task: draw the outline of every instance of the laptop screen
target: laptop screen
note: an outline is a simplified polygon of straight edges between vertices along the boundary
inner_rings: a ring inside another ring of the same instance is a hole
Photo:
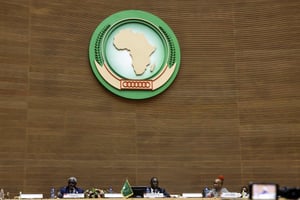
[[[131,186],[133,192],[133,196],[131,197],[136,198],[143,198],[144,196],[145,191],[146,193],[147,186]]]
[[[252,184],[251,188],[250,186],[251,199],[256,200],[276,200],[277,198],[277,192],[278,186],[275,184],[266,184],[254,183],[256,184]]]

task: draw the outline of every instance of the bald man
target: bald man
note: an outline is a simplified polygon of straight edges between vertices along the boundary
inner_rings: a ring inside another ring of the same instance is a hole
[[[159,187],[159,182],[157,177],[152,177],[150,181],[150,192],[153,193],[161,193],[165,196],[163,197],[170,197],[170,194],[166,192],[167,191],[163,188]]]

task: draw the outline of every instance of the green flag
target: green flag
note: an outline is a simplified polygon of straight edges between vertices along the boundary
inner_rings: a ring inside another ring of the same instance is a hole
[[[126,180],[121,190],[122,195],[127,198],[133,195],[133,192],[131,187],[127,179]]]

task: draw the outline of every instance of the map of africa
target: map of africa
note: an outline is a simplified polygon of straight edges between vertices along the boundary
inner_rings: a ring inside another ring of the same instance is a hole
[[[129,53],[132,59],[132,66],[136,75],[142,75],[150,64],[151,63],[150,58],[151,55],[155,52],[156,48],[156,47],[151,45],[146,38],[144,34],[140,33],[133,32],[131,29],[124,29],[119,32],[119,34],[118,32],[114,38],[114,45],[117,50],[127,50]],[[153,71],[155,64],[150,65],[150,70]]]

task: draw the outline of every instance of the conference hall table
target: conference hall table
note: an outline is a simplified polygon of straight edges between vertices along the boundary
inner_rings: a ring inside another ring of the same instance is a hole
[[[179,197],[173,198],[175,197],[172,197],[168,198],[142,198],[146,200],[148,199],[149,200],[153,199],[158,200],[174,199],[183,200],[225,200],[229,199],[240,200],[250,200],[247,198],[187,198]],[[140,198],[127,198],[123,197],[125,198],[98,198],[98,199],[115,200],[125,200],[123,199],[130,200],[136,200]],[[84,200],[90,199],[94,199],[92,198],[77,198],[75,199],[65,198],[65,200],[81,200],[86,199]],[[53,199],[47,198],[39,199],[33,198],[35,199],[27,199],[28,200],[55,200]],[[278,198],[278,200],[286,200],[288,199],[282,198]],[[17,200],[15,199],[5,199],[8,200]],[[26,200],[26,199],[22,199],[22,200]],[[55,198],[58,199],[60,198]]]

